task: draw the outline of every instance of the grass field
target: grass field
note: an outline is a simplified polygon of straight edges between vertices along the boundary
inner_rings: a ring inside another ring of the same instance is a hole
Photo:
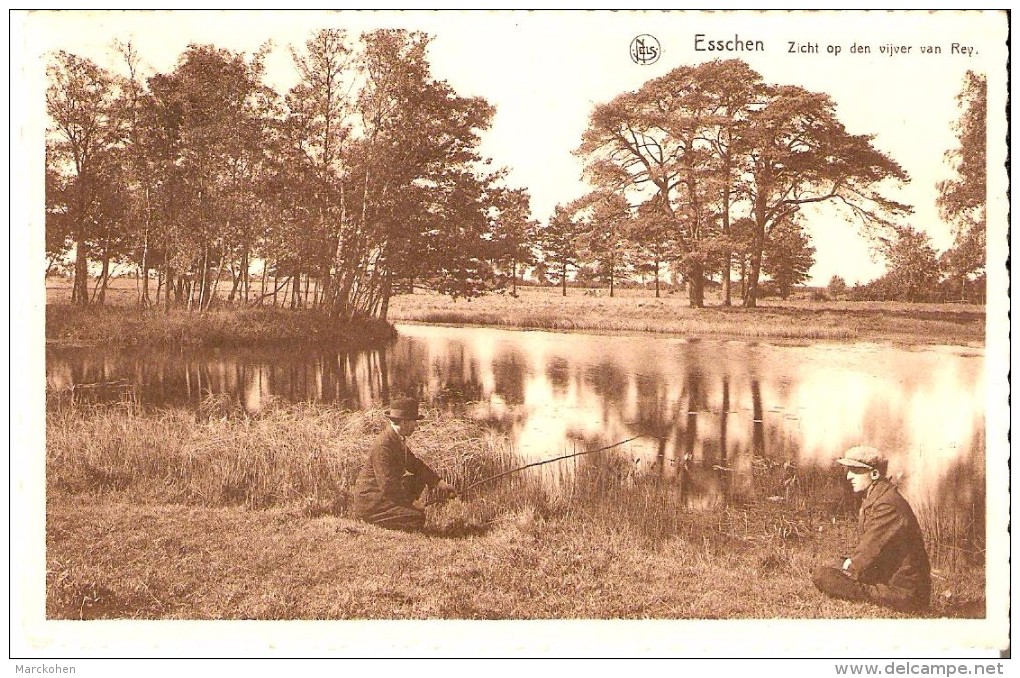
[[[829,600],[814,590],[808,573],[820,560],[845,551],[854,537],[853,511],[835,509],[836,475],[803,479],[819,496],[791,497],[785,502],[755,501],[708,513],[685,508],[680,494],[656,480],[622,484],[611,457],[595,454],[562,492],[551,495],[529,470],[428,510],[427,534],[400,534],[355,521],[348,513],[348,498],[362,455],[383,421],[380,412],[352,413],[305,405],[278,405],[252,419],[211,399],[198,411],[142,410],[128,403],[85,407],[63,402],[51,403],[47,413],[47,614],[48,618],[231,619],[388,619],[843,618],[904,616],[872,605]],[[507,440],[473,423],[434,411],[411,441],[416,452],[459,487],[507,466]],[[984,613],[984,566],[979,562],[942,564],[936,557],[934,617],[981,617]],[[770,494],[769,477],[762,475],[762,497]]]
[[[447,296],[425,293],[396,296],[391,303],[389,319],[396,322],[416,322],[432,324],[481,325],[517,328],[595,332],[647,332],[711,338],[876,341],[920,343],[983,344],[985,331],[985,307],[957,304],[913,304],[889,302],[812,301],[807,299],[763,300],[758,308],[722,307],[714,294],[710,294],[704,309],[689,308],[685,295],[677,294],[655,298],[652,292],[641,290],[621,290],[615,297],[586,295],[583,289],[569,289],[566,298],[553,288],[520,288],[519,297],[496,294],[458,302]]]

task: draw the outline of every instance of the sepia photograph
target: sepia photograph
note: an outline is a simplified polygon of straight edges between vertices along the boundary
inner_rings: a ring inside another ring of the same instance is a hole
[[[11,12],[11,284],[12,357],[11,582],[12,659],[76,657],[1010,657],[1008,11],[51,10]]]

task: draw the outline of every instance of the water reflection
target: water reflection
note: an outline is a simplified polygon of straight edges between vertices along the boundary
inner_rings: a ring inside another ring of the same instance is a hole
[[[232,393],[248,411],[257,411],[268,397],[329,402],[348,409],[386,404],[392,395],[414,394],[432,403],[498,425],[510,435],[523,460],[541,459],[641,435],[621,450],[637,473],[688,484],[691,503],[708,506],[755,495],[755,464],[828,467],[845,448],[865,441],[890,453],[890,471],[914,502],[984,504],[984,379],[982,350],[956,347],[904,348],[872,344],[783,346],[747,343],[416,326],[403,326],[398,340],[384,350],[340,354],[273,351],[122,352],[93,349],[47,351],[47,379],[50,392],[66,391],[77,384],[131,383],[141,403],[195,406],[208,393]],[[93,388],[93,397],[103,397],[103,388]]]

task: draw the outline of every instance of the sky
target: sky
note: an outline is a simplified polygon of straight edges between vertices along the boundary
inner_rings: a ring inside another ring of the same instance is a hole
[[[936,183],[952,174],[943,154],[957,143],[951,126],[961,114],[955,99],[968,69],[989,74],[990,97],[1006,87],[1005,15],[985,12],[698,12],[690,11],[552,12],[433,11],[411,12],[317,12],[64,11],[26,14],[22,33],[15,31],[11,49],[24,55],[28,88],[38,90],[46,54],[58,48],[91,58],[114,70],[122,67],[110,47],[113,40],[132,40],[150,70],[168,72],[189,43],[201,43],[250,53],[270,39],[274,45],[266,64],[269,83],[282,93],[297,80],[288,48],[302,45],[316,28],[345,28],[352,37],[374,28],[397,27],[420,30],[435,36],[429,52],[434,78],[445,80],[462,96],[481,96],[497,108],[492,127],[484,134],[481,152],[508,171],[508,184],[529,189],[534,217],[545,221],[556,205],[584,194],[580,159],[573,155],[594,106],[681,66],[722,58],[743,58],[770,83],[797,85],[832,95],[838,116],[852,134],[874,134],[874,145],[900,163],[912,178],[907,186],[887,191],[888,196],[916,207],[910,224],[930,235],[937,250],[945,250],[953,241],[950,226],[942,221],[935,206]],[[812,210],[807,226],[817,252],[809,283],[823,285],[835,274],[852,283],[869,281],[882,273],[883,265],[857,227],[830,206]],[[630,57],[630,42],[641,33],[657,37],[662,56],[653,64],[635,64]],[[702,47],[714,40],[761,40],[762,51],[698,51],[695,40],[703,34]],[[921,54],[924,45],[940,46],[941,54]],[[871,47],[871,54],[851,53],[854,44]],[[895,54],[882,53],[881,46],[898,47]]]

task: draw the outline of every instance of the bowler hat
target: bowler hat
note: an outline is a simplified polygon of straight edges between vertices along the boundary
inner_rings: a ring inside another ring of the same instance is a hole
[[[383,412],[389,418],[395,420],[422,420],[426,418],[422,415],[419,415],[418,409],[419,405],[417,400],[413,398],[399,398],[394,400],[389,408]]]
[[[837,460],[838,463],[844,466],[865,471],[874,469],[884,474],[887,466],[887,461],[883,455],[875,448],[866,446],[857,446],[849,449],[845,452],[843,457]]]

